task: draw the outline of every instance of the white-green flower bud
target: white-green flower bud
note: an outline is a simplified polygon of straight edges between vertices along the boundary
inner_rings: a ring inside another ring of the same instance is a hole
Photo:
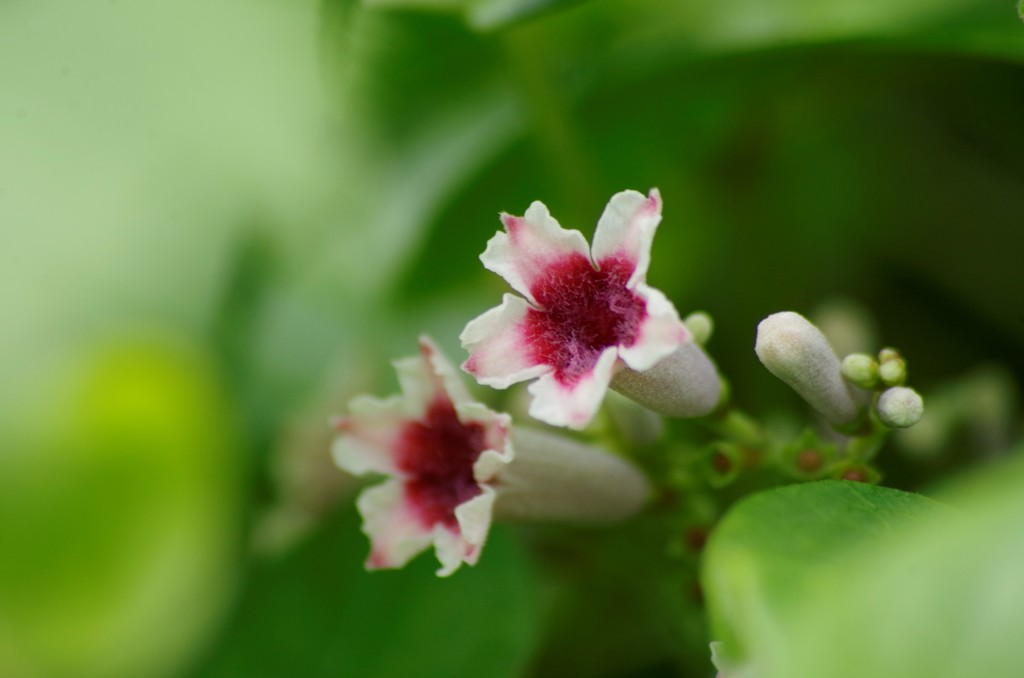
[[[902,357],[897,349],[891,347],[887,347],[880,350],[878,359],[880,363],[890,361],[895,359],[899,359]]]
[[[703,346],[707,344],[711,337],[713,332],[714,326],[713,320],[710,315],[702,311],[698,311],[690,314],[682,321],[691,334],[694,341]]]
[[[883,383],[888,386],[899,386],[905,383],[907,374],[906,365],[905,361],[901,358],[897,356],[882,361],[879,367],[879,375]]]
[[[879,378],[879,364],[872,356],[862,353],[854,353],[847,356],[842,360],[841,367],[842,375],[851,383],[863,389],[872,389],[877,385]]]
[[[791,387],[834,426],[842,426],[853,423],[859,417],[859,408],[842,375],[839,360],[821,331],[802,316],[793,312],[780,312],[767,317],[758,326],[755,350],[759,358],[768,370]]]
[[[885,425],[895,428],[909,428],[921,420],[924,411],[923,400],[917,392],[910,388],[897,386],[888,389],[882,393],[877,402],[877,413],[880,419]]]

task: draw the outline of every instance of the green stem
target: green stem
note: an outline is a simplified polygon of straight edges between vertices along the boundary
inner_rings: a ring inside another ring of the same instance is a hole
[[[869,431],[864,435],[851,438],[845,449],[845,454],[851,459],[865,463],[869,462],[878,454],[891,432],[890,428],[881,423],[875,415],[871,414],[868,421],[870,426]]]
[[[755,420],[744,412],[730,405],[710,416],[700,420],[703,425],[719,436],[731,442],[747,447],[760,448],[765,446],[767,441],[763,432]]]

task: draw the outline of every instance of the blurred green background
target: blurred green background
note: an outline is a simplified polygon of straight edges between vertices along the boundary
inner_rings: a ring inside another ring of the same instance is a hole
[[[710,349],[746,409],[764,416],[803,406],[758,364],[752,350],[756,322],[779,309],[813,313],[829,300],[848,299],[870,310],[881,329],[875,340],[906,351],[916,389],[944,393],[948,418],[995,420],[980,434],[968,424],[934,432],[931,452],[882,459],[888,483],[908,490],[956,479],[959,470],[999,456],[1020,429],[1016,387],[1024,373],[1024,28],[1012,3],[987,0],[717,0],[376,0],[183,0],[174,4],[140,0],[2,0],[0,12],[0,675],[16,677],[706,675],[706,637],[606,598],[631,575],[627,557],[574,589],[539,570],[528,545],[551,546],[545,534],[496,531],[479,567],[438,582],[426,557],[407,571],[366,576],[360,567],[367,548],[350,503],[356,486],[330,465],[328,420],[357,391],[393,392],[388,359],[413,352],[417,333],[430,332],[455,359],[464,322],[497,303],[505,284],[477,262],[501,209],[520,214],[533,199],[544,200],[564,226],[590,233],[607,199],[619,189],[659,187],[666,203],[649,277],[684,313],[703,308],[717,321]],[[957,393],[976,385],[990,400],[967,414]]]

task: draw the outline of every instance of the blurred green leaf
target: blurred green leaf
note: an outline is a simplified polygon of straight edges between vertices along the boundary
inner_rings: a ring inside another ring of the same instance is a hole
[[[27,422],[21,434],[5,431],[4,454],[0,455],[0,595],[0,674],[87,677],[158,676],[173,672],[209,631],[231,591],[230,570],[237,527],[238,463],[228,407],[209,363],[200,354],[163,339],[114,342],[89,354],[79,373],[62,381],[45,405],[31,411],[42,421]]]
[[[584,0],[362,0],[365,6],[377,8],[415,9],[424,10],[461,12],[467,22],[472,28],[483,31],[494,30],[550,10],[579,3]]]
[[[548,11],[551,11],[581,3],[585,0],[470,0],[466,12],[467,20],[472,27],[478,30],[487,31],[494,30]]]
[[[468,31],[457,16],[359,7],[349,0],[329,0],[323,3],[323,54],[328,88],[341,110],[337,131],[343,184],[325,230],[327,244],[321,248],[306,277],[344,292],[365,304],[375,298],[374,294],[387,289],[400,269],[421,247],[423,230],[465,182],[523,129],[518,99],[502,69],[501,49],[491,40]]]
[[[853,573],[846,568],[853,558],[864,553],[879,553],[903,534],[901,530],[941,510],[941,506],[921,496],[866,484],[841,481],[822,481],[776,489],[745,498],[728,513],[709,539],[702,568],[702,583],[708,604],[713,639],[723,642],[723,654],[732,662],[751,662],[761,670],[771,670],[781,658],[800,651],[787,637],[792,611],[802,603],[812,603],[817,613],[825,616],[836,609],[821,603],[821,596],[846,585],[845,580]]]
[[[537,640],[537,605],[529,568],[516,544],[499,529],[492,533],[478,566],[463,568],[449,579],[436,578],[434,556],[425,553],[403,570],[366,573],[361,565],[368,549],[353,508],[347,509],[286,558],[260,566],[254,573],[233,624],[206,667],[197,672],[197,678],[283,676],[385,678],[479,677],[512,678],[523,675]]]

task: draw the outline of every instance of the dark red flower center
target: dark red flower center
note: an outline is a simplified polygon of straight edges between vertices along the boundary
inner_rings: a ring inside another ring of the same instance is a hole
[[[457,506],[480,494],[481,490],[473,475],[473,466],[482,451],[487,449],[486,432],[483,423],[461,423],[451,401],[446,397],[437,397],[429,407],[423,420],[410,422],[405,425],[400,436],[397,459],[398,467],[406,476],[405,486],[406,498],[415,509],[424,527],[431,528],[439,522],[454,530],[458,527],[454,512]]]
[[[590,260],[582,254],[571,254],[548,268],[545,275],[534,283],[530,290],[540,309],[530,309],[527,314],[525,328],[536,362],[554,366],[556,379],[571,385],[593,368],[604,349],[613,346],[634,344],[638,327],[646,315],[644,301],[625,286],[635,267],[632,262],[619,257],[601,260],[599,269],[595,269]]]

